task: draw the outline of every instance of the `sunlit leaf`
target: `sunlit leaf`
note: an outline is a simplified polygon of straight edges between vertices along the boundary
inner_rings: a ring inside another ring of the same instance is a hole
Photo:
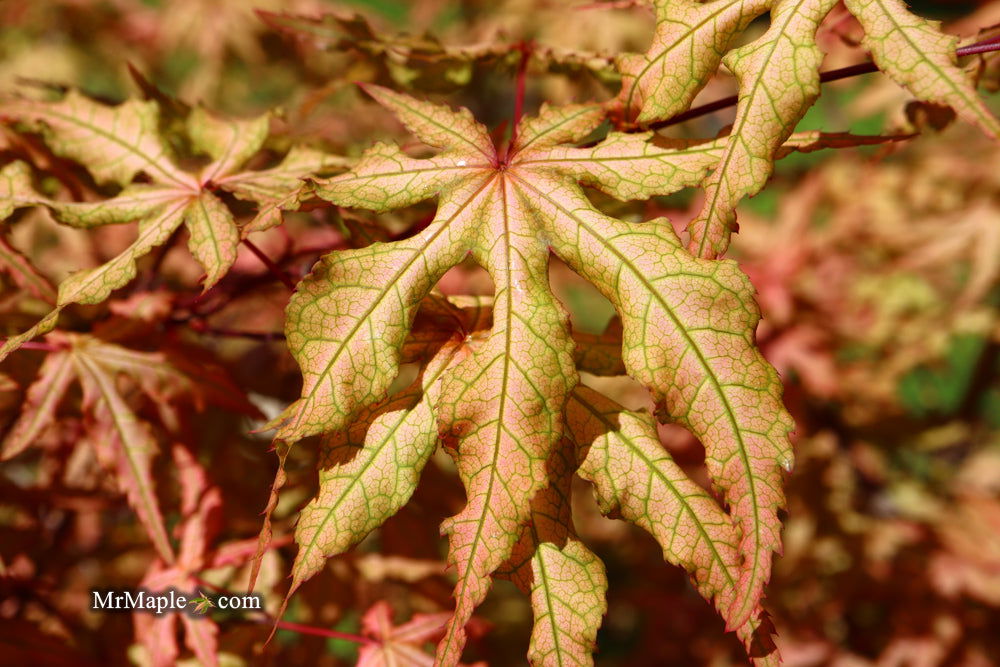
[[[731,507],[739,535],[736,549],[745,558],[736,579],[740,593],[724,612],[734,629],[744,625],[755,611],[770,570],[771,552],[780,545],[781,465],[790,465],[789,420],[780,403],[780,385],[774,372],[752,346],[757,316],[749,284],[733,263],[699,260],[688,255],[664,220],[625,224],[595,210],[578,185],[583,182],[624,198],[644,198],[694,184],[717,157],[702,145],[656,146],[645,136],[612,135],[592,148],[572,148],[604,120],[598,107],[543,108],[539,116],[522,121],[510,150],[499,152],[467,111],[456,112],[375,87],[371,93],[439,154],[419,160],[383,143],[369,150],[350,173],[316,183],[316,193],[342,206],[386,210],[438,196],[438,213],[429,226],[409,239],[329,254],[300,286],[288,309],[287,340],[304,373],[303,396],[274,422],[279,440],[296,440],[315,433],[344,431],[364,409],[380,402],[397,371],[408,330],[419,305],[440,277],[468,253],[489,272],[496,286],[491,329],[427,390],[442,442],[454,459],[467,492],[468,506],[442,526],[451,543],[449,559],[457,571],[456,612],[437,651],[442,663],[457,664],[465,642],[464,626],[489,589],[489,577],[512,555],[535,498],[554,482],[548,464],[564,434],[562,409],[576,384],[573,344],[565,314],[548,287],[548,248],[596,286],[617,308],[623,325],[625,369],[652,390],[664,416],[682,422],[706,443],[711,476]],[[538,567],[562,557],[537,544]],[[594,627],[592,618],[573,641],[580,647]],[[646,181],[650,169],[665,177]],[[557,641],[549,632],[538,646]]]

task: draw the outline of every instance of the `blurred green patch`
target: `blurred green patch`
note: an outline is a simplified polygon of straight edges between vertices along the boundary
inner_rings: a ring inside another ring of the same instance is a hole
[[[987,348],[987,340],[979,335],[957,335],[950,340],[945,357],[939,364],[919,366],[908,373],[899,381],[898,394],[901,404],[912,415],[919,418],[955,415],[963,406],[973,387],[973,383]]]
[[[371,11],[380,15],[396,24],[404,24],[407,20],[409,16],[410,3],[402,0],[343,0],[342,4],[359,8],[360,9]]]
[[[608,323],[615,314],[614,306],[594,288],[589,285],[568,285],[565,290],[566,306],[570,313],[574,329],[587,333],[599,334],[604,331]]]

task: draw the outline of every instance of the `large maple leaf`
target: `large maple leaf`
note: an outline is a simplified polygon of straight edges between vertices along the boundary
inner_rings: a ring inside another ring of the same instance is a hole
[[[742,198],[759,192],[770,177],[777,152],[819,94],[822,53],[816,44],[816,33],[827,14],[838,4],[835,0],[653,0],[658,16],[654,40],[647,54],[628,54],[618,59],[624,82],[616,104],[623,119],[642,125],[668,120],[686,109],[722,63],[735,75],[740,90],[736,117],[721,158],[704,185],[706,196],[700,211],[690,225],[690,248],[697,256],[718,257],[726,251],[736,219],[735,207]],[[976,93],[975,86],[956,61],[957,38],[941,33],[936,25],[908,12],[903,0],[846,0],[845,5],[865,31],[864,41],[877,66],[919,99],[951,106],[963,118],[978,125],[991,137],[1000,137],[1000,124]],[[770,26],[762,36],[738,48],[731,48],[751,21],[770,11]]]
[[[710,554],[711,532],[674,560],[688,567],[705,597],[713,597],[732,629],[757,627],[760,596],[769,576],[771,553],[780,544],[781,466],[790,467],[789,418],[781,404],[779,378],[753,346],[758,314],[749,282],[733,262],[696,259],[683,249],[670,224],[661,218],[638,224],[616,220],[594,209],[580,183],[625,200],[666,194],[697,183],[719,158],[721,142],[662,147],[645,135],[614,133],[592,147],[573,147],[604,122],[600,106],[543,107],[539,115],[520,122],[508,150],[499,150],[467,110],[454,111],[377,87],[367,88],[437,155],[419,160],[386,143],[371,148],[350,173],[315,183],[317,194],[339,205],[385,211],[438,197],[435,220],[409,239],[329,254],[300,285],[287,310],[287,341],[304,374],[303,396],[274,421],[279,441],[293,441],[317,433],[349,433],[359,413],[381,402],[400,366],[406,337],[420,304],[443,274],[469,254],[493,276],[495,291],[491,329],[475,344],[460,345],[447,361],[440,361],[416,408],[393,404],[373,412],[368,436],[376,441],[371,452],[342,458],[353,470],[368,461],[380,463],[360,471],[359,493],[396,481],[376,448],[401,446],[382,437],[421,413],[453,457],[467,492],[468,506],[442,525],[450,540],[450,561],[457,571],[456,611],[437,650],[440,663],[457,664],[465,642],[464,627],[500,569],[517,578],[515,550],[535,511],[546,512],[546,493],[557,481],[560,443],[572,435],[565,427],[564,409],[578,381],[567,315],[548,287],[549,251],[554,252],[612,301],[621,319],[624,369],[653,392],[661,417],[686,425],[706,445],[709,474],[733,513],[730,518],[719,507],[711,519],[731,522],[725,537],[729,580],[718,576]],[[603,573],[584,558],[570,530],[535,531],[533,577],[548,571],[557,579],[530,585],[565,595],[563,604],[539,591],[536,624],[547,614],[558,614],[558,634],[533,635],[533,654],[544,655],[554,644],[589,647],[601,615]],[[342,513],[319,529],[332,532],[309,541],[341,543],[322,555],[337,553],[380,523],[365,512],[353,523]],[[593,584],[594,599],[569,624],[566,614],[579,600],[566,580],[573,559]],[[646,513],[674,512],[677,502],[646,505]],[[400,499],[398,486],[391,486],[384,499]],[[377,511],[393,511],[379,495]]]
[[[297,208],[304,194],[302,178],[345,164],[344,159],[303,147],[293,148],[279,165],[266,170],[242,170],[247,161],[260,151],[269,133],[269,115],[246,120],[223,119],[197,107],[186,118],[186,132],[195,153],[209,156],[209,162],[196,172],[182,170],[160,130],[159,106],[153,101],[131,100],[119,106],[104,105],[72,91],[61,100],[52,102],[13,98],[0,104],[0,118],[24,124],[30,130],[40,132],[53,152],[84,164],[99,185],[114,184],[123,188],[114,198],[95,202],[61,202],[44,197],[32,189],[30,168],[17,161],[0,170],[0,217],[7,217],[15,208],[34,205],[47,206],[59,222],[81,228],[138,221],[138,236],[126,250],[101,266],[73,274],[59,285],[55,309],[32,329],[8,340],[0,350],[0,360],[27,340],[54,328],[60,310],[70,303],[98,304],[136,276],[136,261],[164,242],[183,224],[188,232],[188,248],[205,270],[204,290],[214,286],[234,263],[242,235],[280,224],[280,210]],[[257,205],[255,218],[240,230],[230,209],[219,196],[223,191]]]

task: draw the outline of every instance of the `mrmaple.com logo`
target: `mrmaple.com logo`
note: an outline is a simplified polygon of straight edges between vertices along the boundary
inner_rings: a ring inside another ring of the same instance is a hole
[[[180,612],[205,614],[208,609],[217,607],[224,610],[262,610],[262,599],[259,594],[239,595],[226,595],[208,596],[200,592],[197,597],[192,594],[183,594],[171,589],[155,593],[141,589],[135,590],[120,590],[92,591],[91,611],[143,611],[159,615],[166,613],[175,613]]]

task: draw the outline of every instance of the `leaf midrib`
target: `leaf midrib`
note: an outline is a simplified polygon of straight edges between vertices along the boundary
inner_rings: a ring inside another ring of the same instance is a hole
[[[500,198],[503,206],[503,238],[508,260],[504,264],[505,283],[497,285],[497,289],[504,289],[508,303],[505,309],[505,334],[501,384],[497,412],[495,434],[488,485],[485,492],[484,513],[489,511],[489,502],[493,495],[493,489],[496,481],[503,423],[508,393],[507,389],[510,375],[509,367],[512,359],[510,352],[511,344],[511,328],[513,320],[510,292],[512,288],[510,254],[511,245],[508,218],[508,211],[506,179],[500,174],[496,179],[501,190]],[[470,546],[469,564],[475,562],[475,555],[481,542],[482,533],[486,520],[476,522],[476,531]],[[469,580],[468,573],[460,579],[460,589],[455,596],[460,602],[465,599],[464,592],[468,585]],[[446,655],[455,639],[455,631],[453,627],[446,637],[444,651]]]

